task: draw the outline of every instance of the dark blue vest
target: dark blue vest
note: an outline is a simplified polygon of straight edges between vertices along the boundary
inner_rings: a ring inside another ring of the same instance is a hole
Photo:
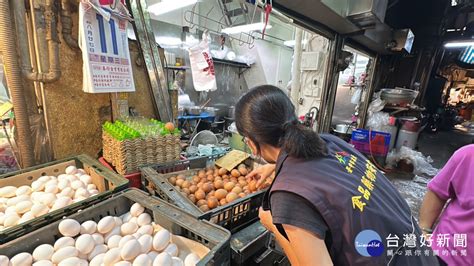
[[[263,209],[271,209],[269,197],[273,191],[283,191],[292,192],[305,198],[317,209],[329,227],[331,245],[327,248],[335,265],[385,265],[392,259],[387,254],[385,246],[387,236],[397,234],[402,241],[403,234],[420,232],[416,222],[412,222],[411,212],[408,205],[388,179],[369,161],[360,153],[345,142],[336,137],[329,135],[321,135],[322,139],[326,142],[328,150],[327,156],[310,160],[292,158],[282,151],[276,165],[276,177],[271,187],[267,192],[263,201]],[[362,230],[374,230],[380,237],[380,242],[377,247],[377,241],[370,243],[363,243],[364,237],[361,237],[362,241],[358,243],[359,250],[368,250],[364,246],[365,244],[374,245],[372,252],[383,251],[379,256],[364,256],[356,250],[355,238]],[[382,244],[382,250],[378,248]]]

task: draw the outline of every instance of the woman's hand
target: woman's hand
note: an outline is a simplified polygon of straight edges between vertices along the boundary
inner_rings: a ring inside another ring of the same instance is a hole
[[[275,164],[267,164],[262,166],[255,169],[246,176],[246,178],[251,178],[257,180],[256,187],[259,188],[264,184],[265,180],[273,174],[275,170]]]
[[[270,211],[266,211],[261,207],[260,206],[259,213],[259,218],[262,225],[268,230],[272,232],[273,232],[274,225],[272,219],[271,213]]]

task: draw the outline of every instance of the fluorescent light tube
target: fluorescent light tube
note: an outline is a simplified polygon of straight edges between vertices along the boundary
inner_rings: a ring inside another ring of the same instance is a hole
[[[179,46],[183,43],[180,38],[174,37],[166,37],[160,36],[162,37],[157,37],[156,36],[155,41],[162,46]]]
[[[180,9],[187,6],[192,5],[198,2],[198,0],[161,0],[161,2],[152,5],[148,7],[148,11],[153,14],[157,16],[170,12],[174,10]]]
[[[296,40],[287,40],[289,41],[284,41],[284,43],[283,44],[288,47],[294,47],[296,43]],[[302,44],[305,45],[307,42],[307,40],[302,40]]]
[[[222,32],[229,35],[233,34],[246,33],[254,31],[261,31],[264,29],[265,25],[264,23],[255,23],[251,24],[241,25],[238,26],[226,28],[223,29]],[[267,25],[267,29],[269,29],[272,27],[271,25]]]
[[[474,41],[452,41],[454,42],[449,42],[444,45],[447,48],[458,48],[465,47],[474,46]]]

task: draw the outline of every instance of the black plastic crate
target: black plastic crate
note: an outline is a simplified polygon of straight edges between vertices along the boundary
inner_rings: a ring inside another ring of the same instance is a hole
[[[137,202],[142,205],[153,218],[155,222],[175,235],[179,235],[201,243],[211,250],[198,264],[199,266],[208,265],[230,265],[230,232],[207,221],[200,220],[174,206],[154,197],[149,196],[145,192],[132,188],[116,195],[102,202],[67,217],[78,221],[81,223],[87,220],[93,220],[97,222],[102,218],[106,216],[119,216],[129,211],[131,205]],[[21,252],[32,252],[38,245],[46,243],[53,243],[62,236],[58,231],[58,227],[60,220],[57,221],[21,237],[6,244],[0,246],[0,254],[11,257]]]
[[[208,220],[221,226],[229,230],[233,233],[258,219],[258,211],[264,196],[265,190],[259,191],[237,200],[224,206],[218,207],[207,212],[202,211],[186,197],[181,194],[175,187],[168,182],[168,178],[179,174],[183,174],[188,178],[207,166],[212,165],[215,160],[223,155],[211,157],[194,159],[166,164],[166,165],[147,166],[141,168],[142,174],[143,185],[151,194],[159,197],[179,207],[184,209],[193,215],[202,219]],[[249,166],[254,167],[260,165],[252,159],[247,159],[245,163]]]
[[[0,245],[10,241],[62,218],[101,201],[109,197],[114,193],[124,190],[129,187],[129,180],[121,176],[104,166],[98,161],[86,155],[76,156],[43,164],[8,173],[0,176],[0,187],[12,185],[18,187],[24,185],[31,185],[32,182],[45,175],[57,175],[65,170],[69,166],[73,165],[79,168],[83,168],[92,178],[92,182],[96,185],[100,193],[96,195],[45,214],[20,224],[5,229],[0,231]]]

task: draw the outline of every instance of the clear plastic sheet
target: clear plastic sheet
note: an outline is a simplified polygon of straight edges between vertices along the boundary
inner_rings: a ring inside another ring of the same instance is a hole
[[[47,133],[44,120],[42,114],[37,114],[30,116],[30,126],[31,132],[34,142],[34,147],[35,159],[37,163],[44,163],[49,162],[53,160],[49,142],[50,141]]]
[[[420,175],[424,174],[429,176],[433,176],[437,174],[439,170],[431,165],[433,161],[430,156],[425,156],[420,152],[419,152],[407,147],[403,146],[398,151],[395,149],[390,152],[387,156],[386,163],[390,168],[394,168],[400,160],[406,160],[414,166],[413,174]]]

